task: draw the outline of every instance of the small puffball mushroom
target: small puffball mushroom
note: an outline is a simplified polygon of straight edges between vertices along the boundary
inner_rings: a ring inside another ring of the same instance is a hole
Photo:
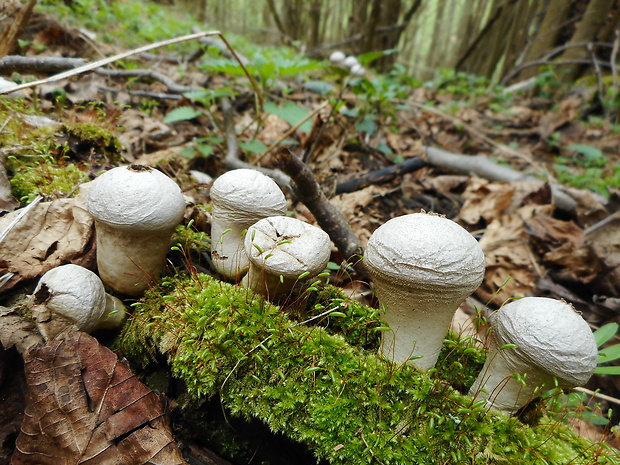
[[[457,223],[439,215],[423,213],[416,213],[393,218],[378,228],[372,235],[366,247],[364,261],[370,274],[378,298],[385,308],[384,318],[391,330],[382,333],[381,353],[396,364],[409,363],[422,370],[428,370],[435,365],[451,320],[459,306],[481,283],[485,269],[485,261],[483,251],[474,237]]]
[[[329,235],[321,229],[291,217],[278,216],[262,219],[248,229],[245,239],[245,250],[251,264],[248,273],[243,279],[241,284],[257,293],[273,298],[279,297],[289,293],[298,281],[313,278],[324,270],[329,260],[331,252],[331,247]]]
[[[106,172],[93,181],[88,194],[87,209],[94,218],[97,237],[97,261],[99,274],[105,285],[117,292],[128,295],[137,296],[142,294],[150,284],[159,278],[165,266],[165,258],[170,246],[170,240],[175,228],[182,220],[185,209],[185,199],[178,185],[170,178],[158,170],[143,165],[132,165],[114,168]]]
[[[470,395],[485,399],[492,408],[508,414],[513,414],[535,397],[542,387],[554,388],[556,379],[559,387],[566,388],[584,385],[591,377],[597,365],[598,350],[593,334],[585,320],[567,302],[541,297],[526,297],[503,306],[494,316],[491,325],[489,352],[484,367],[470,390]]]
[[[239,169],[229,171],[216,179],[213,184],[210,192],[212,203],[211,235],[212,241],[212,263],[220,275],[235,282],[239,281],[249,268],[250,264],[243,245],[245,231],[256,222],[264,218],[286,214],[286,200],[284,194],[275,182],[269,177],[255,170],[249,169]]]
[[[357,57],[350,55],[352,56],[348,56],[344,59],[343,64],[348,67],[351,68],[355,65],[359,64]]]
[[[366,70],[363,66],[358,63],[358,64],[353,65],[350,70],[352,75],[358,76],[360,77],[365,75],[366,71]]]
[[[341,51],[335,51],[330,54],[329,59],[332,63],[337,64],[338,64],[342,63],[345,59],[345,54]]]
[[[90,332],[100,329],[117,327],[121,324],[125,316],[125,307],[120,300],[105,293],[104,285],[99,277],[91,271],[83,267],[71,264],[67,264],[49,270],[40,279],[31,298],[31,311],[40,331],[48,341],[67,330],[74,329]]]

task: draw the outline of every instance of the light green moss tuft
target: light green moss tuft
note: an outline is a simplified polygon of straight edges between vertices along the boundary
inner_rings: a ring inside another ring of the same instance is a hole
[[[575,434],[558,422],[544,419],[535,426],[525,426],[516,419],[489,412],[482,402],[459,394],[442,374],[442,369],[452,370],[455,362],[467,365],[466,357],[457,344],[447,348],[437,374],[423,374],[408,366],[398,367],[362,347],[347,343],[345,328],[359,327],[360,308],[350,314],[351,305],[338,305],[340,325],[313,326],[295,322],[282,310],[238,287],[223,283],[205,275],[195,275],[189,278],[169,280],[160,291],[152,292],[134,307],[134,313],[118,340],[118,349],[131,360],[143,366],[165,357],[174,376],[184,381],[189,397],[196,399],[218,397],[231,413],[248,419],[259,419],[271,429],[309,447],[316,457],[334,464],[505,464],[567,464],[620,463],[620,459],[600,445],[593,444]],[[330,290],[334,297],[319,304],[326,307],[342,298],[335,290]],[[474,354],[473,366],[480,364],[479,354]],[[376,320],[376,314],[369,308],[366,313]]]

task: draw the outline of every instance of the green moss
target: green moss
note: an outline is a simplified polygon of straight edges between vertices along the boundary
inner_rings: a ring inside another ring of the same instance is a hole
[[[7,155],[7,167],[13,195],[22,202],[28,202],[40,194],[49,199],[65,197],[74,192],[79,184],[90,179],[91,169],[95,170],[115,164],[120,160],[121,144],[112,131],[95,123],[77,123],[38,128],[33,128],[24,124],[20,115],[25,113],[41,117],[23,102],[4,99],[0,99],[0,120],[4,121],[3,130],[0,134],[0,146],[4,147]]]
[[[293,321],[285,312],[244,290],[202,274],[180,280],[170,279],[160,291],[151,293],[134,306],[134,313],[118,340],[118,349],[133,362],[144,366],[165,357],[174,376],[186,383],[188,398],[198,400],[218,397],[233,415],[263,422],[274,432],[280,433],[310,448],[317,458],[335,464],[485,464],[496,463],[519,464],[569,464],[620,463],[617,456],[573,433],[558,422],[544,420],[535,426],[525,426],[516,419],[490,412],[480,401],[459,394],[447,381],[441,367],[435,375],[421,373],[408,366],[395,366],[371,351],[349,344],[341,334],[328,334],[336,328],[312,326]],[[442,359],[449,370],[459,349],[458,343]],[[355,315],[341,306],[344,320]],[[464,350],[455,358],[462,361]]]

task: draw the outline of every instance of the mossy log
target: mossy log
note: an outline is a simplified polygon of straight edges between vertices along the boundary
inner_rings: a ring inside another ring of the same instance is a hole
[[[435,373],[421,373],[409,366],[395,366],[370,350],[382,328],[376,311],[347,300],[336,290],[327,288],[314,308],[319,317],[288,313],[245,290],[204,275],[171,279],[133,306],[133,314],[118,339],[116,348],[135,365],[143,368],[165,357],[173,376],[183,381],[191,399],[218,398],[232,415],[263,422],[270,429],[308,447],[319,461],[335,464],[567,464],[620,463],[618,455],[604,444],[594,444],[575,434],[559,421],[544,416],[533,426],[524,425],[517,419],[494,413],[481,401],[461,394],[452,386],[472,375],[464,366],[479,368],[481,359],[466,359],[477,352],[470,347],[460,351],[448,348]]]

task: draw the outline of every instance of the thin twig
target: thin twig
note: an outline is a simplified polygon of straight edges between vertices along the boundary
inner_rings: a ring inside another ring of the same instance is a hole
[[[607,401],[613,403],[620,405],[620,399],[615,398],[604,394],[602,393],[596,392],[583,387],[576,387],[572,390],[584,393],[590,396],[602,399]]]

